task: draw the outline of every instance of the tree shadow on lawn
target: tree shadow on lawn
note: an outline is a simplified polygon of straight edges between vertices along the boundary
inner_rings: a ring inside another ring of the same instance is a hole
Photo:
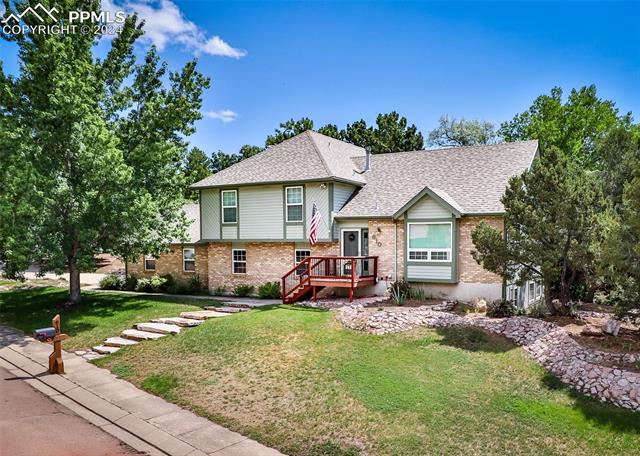
[[[572,389],[561,381],[558,377],[546,371],[541,380],[542,385],[548,389],[554,391],[564,391],[573,401],[573,409],[581,413],[587,420],[609,429],[621,432],[638,434],[636,435],[640,436],[640,413],[619,407],[608,403],[604,403],[597,400]]]
[[[504,337],[491,333],[479,328],[469,327],[441,327],[435,329],[436,333],[443,338],[435,343],[462,349],[473,352],[503,353],[514,349],[518,347]]]
[[[28,333],[37,328],[51,326],[51,319],[57,314],[61,314],[63,331],[70,336],[93,329],[97,325],[83,321],[75,321],[87,317],[103,319],[115,316],[120,311],[137,311],[150,308],[156,302],[167,302],[173,304],[195,305],[193,301],[171,297],[139,296],[127,294],[82,292],[82,304],[66,308],[62,306],[68,301],[68,291],[63,289],[50,287],[19,290],[0,293],[0,321],[6,324],[20,329]]]

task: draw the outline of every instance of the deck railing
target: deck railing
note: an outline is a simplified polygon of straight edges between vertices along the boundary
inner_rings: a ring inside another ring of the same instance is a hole
[[[359,280],[364,279],[377,278],[378,256],[359,256],[355,257],[335,256],[318,257],[314,256],[306,258],[285,274],[282,278],[282,297],[284,301],[297,290],[312,285],[312,280],[324,280],[328,281],[335,280],[344,286],[346,282],[351,288],[355,288]]]

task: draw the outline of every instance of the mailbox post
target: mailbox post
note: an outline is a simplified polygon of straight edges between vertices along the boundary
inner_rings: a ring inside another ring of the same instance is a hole
[[[52,325],[55,330],[55,335],[53,338],[53,351],[49,357],[49,373],[54,374],[64,374],[64,367],[61,350],[61,342],[69,338],[69,336],[61,333],[60,322],[60,316],[58,313],[52,320]]]

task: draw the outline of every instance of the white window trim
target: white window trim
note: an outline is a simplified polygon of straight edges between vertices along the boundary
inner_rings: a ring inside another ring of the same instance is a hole
[[[300,263],[300,262],[297,261],[297,252],[309,252],[309,256],[308,254],[305,258],[310,257],[311,255],[311,249],[301,248],[299,249],[295,249],[294,252],[294,264],[296,265]]]
[[[157,265],[152,269],[147,268],[147,264],[146,261],[149,260],[157,261],[157,257],[156,259],[153,255],[145,255],[143,259],[143,261],[144,271],[148,272],[152,272],[156,271],[157,267]]]
[[[221,216],[223,224],[237,224],[238,218],[238,194],[237,190],[233,189],[234,190],[222,190],[220,195],[221,199]],[[224,213],[225,213],[224,209],[229,209],[233,207],[236,211],[236,220],[231,222],[225,221]],[[224,193],[235,193],[235,205],[231,206],[225,206],[224,201]]]
[[[195,253],[195,247],[184,247],[182,250],[182,254],[183,272],[188,273],[195,273],[196,264]],[[185,251],[187,251],[188,250],[192,250],[194,254],[194,259],[185,259]],[[194,266],[194,270],[188,270],[184,267],[187,261],[189,262],[193,262]]]
[[[340,234],[340,238],[341,256],[346,256],[344,253],[344,232],[347,231],[353,231],[353,232],[357,231],[358,233],[357,237],[358,241],[358,256],[360,256],[362,251],[362,232],[361,234],[362,228],[342,228]]]
[[[232,249],[231,258],[231,270],[232,274],[239,275],[243,275],[247,274],[247,256],[246,249],[242,248],[237,248],[239,249]],[[243,261],[238,261],[234,260],[234,252],[236,252],[237,251],[244,251],[245,253],[245,260]],[[245,272],[235,272],[235,263],[244,263],[245,265]]]
[[[453,237],[453,222],[444,222],[411,222],[407,223],[406,243],[407,247],[407,261],[412,262],[423,262],[452,263],[453,261],[452,254],[454,238]],[[420,248],[410,248],[410,234],[412,225],[443,225],[448,223],[450,230],[450,237],[452,245],[452,248],[446,249]],[[428,252],[429,259],[410,259],[411,252]],[[432,253],[434,252],[447,252],[448,256],[448,260],[431,259]]]
[[[287,223],[304,223],[304,186],[286,186],[285,189],[285,214]],[[302,198],[300,203],[290,204],[287,200],[287,189],[300,189]],[[289,215],[288,208],[291,206],[300,206],[302,209],[301,213],[302,217],[300,220],[289,220]]]

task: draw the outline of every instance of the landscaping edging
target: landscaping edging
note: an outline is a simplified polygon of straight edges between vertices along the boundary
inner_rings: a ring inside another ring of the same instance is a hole
[[[605,362],[623,364],[635,362],[640,359],[640,354],[629,354],[621,355],[594,350],[580,345],[562,328],[552,323],[527,317],[493,318],[469,316],[461,316],[427,307],[367,311],[362,305],[352,305],[341,308],[337,318],[346,327],[379,335],[404,331],[421,326],[433,328],[452,326],[474,326],[504,336],[523,348],[530,356],[572,388],[602,401],[607,401],[624,408],[640,411],[640,373],[604,366],[598,363]]]

